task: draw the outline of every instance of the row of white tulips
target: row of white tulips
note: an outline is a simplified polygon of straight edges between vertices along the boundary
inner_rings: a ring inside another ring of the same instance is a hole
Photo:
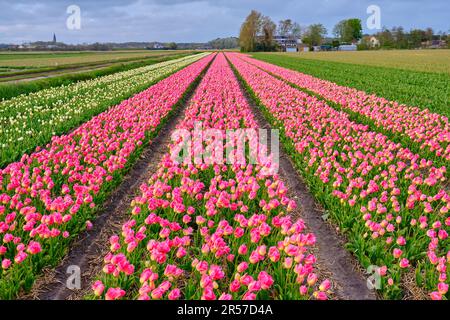
[[[143,90],[159,79],[167,76],[179,69],[205,56],[207,54],[198,54],[135,69],[72,84],[43,90],[26,95],[22,95],[9,100],[0,102],[0,168],[25,153],[29,152],[37,146],[46,144],[52,136],[61,134],[86,121],[92,117],[133,94]]]

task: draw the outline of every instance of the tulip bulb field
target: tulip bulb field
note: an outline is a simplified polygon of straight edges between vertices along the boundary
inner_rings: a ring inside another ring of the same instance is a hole
[[[447,116],[432,111],[425,105],[408,105],[388,98],[270,63],[251,55],[234,52],[201,53],[71,84],[50,88],[0,101],[0,299],[173,300],[232,300],[449,299],[450,253],[450,193],[447,167],[450,163],[450,125]],[[279,148],[259,136],[264,130],[278,133],[269,138],[279,140]],[[73,282],[68,268],[79,271],[80,281]]]

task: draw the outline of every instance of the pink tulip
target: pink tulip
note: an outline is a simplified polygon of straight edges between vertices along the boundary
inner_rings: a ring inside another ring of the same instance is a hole
[[[406,245],[406,241],[404,237],[400,237],[396,239],[398,240],[396,241],[398,245],[402,246]]]
[[[215,300],[216,298],[216,297],[213,290],[212,289],[208,287],[203,290],[202,299],[203,300]]]
[[[442,282],[441,281],[438,285],[438,292],[443,295],[447,294],[449,286],[449,285]]]
[[[259,281],[252,281],[248,286],[248,291],[251,292],[255,292],[255,291],[257,292],[261,290],[262,289],[261,284]]]
[[[233,292],[238,292],[240,288],[240,284],[239,280],[233,280],[230,285],[230,291]]]
[[[11,261],[8,259],[3,259],[2,262],[2,267],[4,270],[8,269],[11,265]]]
[[[240,246],[238,250],[238,253],[241,255],[245,255],[247,252],[247,246],[244,244]]]
[[[93,226],[92,222],[88,220],[87,222],[86,220],[86,228],[87,230],[91,230],[93,227]]]
[[[331,286],[331,282],[327,279],[325,280],[320,284],[319,289],[320,291],[324,291],[325,292],[329,290]]]
[[[397,248],[396,247],[393,251],[393,254],[394,258],[399,259],[403,252],[401,251],[403,250],[401,250]]]
[[[242,300],[256,300],[256,294],[252,292],[246,292],[243,297]]]
[[[101,296],[105,288],[105,287],[101,281],[97,280],[92,286],[92,290],[93,290],[95,295],[97,296]]]
[[[28,255],[25,252],[21,251],[19,252],[18,252],[14,259],[15,263],[20,264],[26,259]]]
[[[401,268],[405,268],[409,267],[410,264],[408,259],[404,258],[402,258],[399,264]]]
[[[106,293],[105,298],[107,300],[117,300],[121,298],[125,295],[125,291],[119,288],[109,288]]]
[[[300,293],[302,296],[307,294],[308,290],[308,287],[304,285],[301,285],[299,289]]]
[[[293,261],[293,259],[288,257],[284,259],[284,263],[283,264],[284,268],[288,269],[292,267]]]
[[[165,292],[162,288],[159,287],[155,289],[151,292],[151,295],[152,299],[157,300],[161,299],[163,296]]]
[[[224,293],[217,299],[220,300],[232,300],[232,295]]]
[[[30,241],[29,246],[28,244],[27,252],[33,255],[36,254],[37,254],[42,251],[40,243],[39,243],[35,241]]]
[[[180,298],[181,294],[181,293],[180,289],[176,288],[177,289],[172,290],[168,295],[169,300],[178,300]]]
[[[267,272],[263,271],[259,273],[258,278],[259,281],[263,290],[267,290],[268,289],[273,285],[274,281],[273,279]]]
[[[442,294],[438,292],[435,291],[431,293],[430,296],[432,300],[442,300]]]
[[[326,294],[324,293],[326,292],[319,291],[315,291],[313,294],[314,297],[318,300],[327,300],[328,298]]]
[[[237,271],[240,273],[245,272],[246,269],[247,271],[248,267],[248,263],[244,262],[240,263],[237,267]]]
[[[387,274],[387,270],[388,270],[387,266],[383,266],[378,269],[378,274],[381,276],[385,276]]]
[[[309,286],[313,286],[316,282],[318,279],[317,275],[313,273],[309,274],[307,278],[307,282]]]

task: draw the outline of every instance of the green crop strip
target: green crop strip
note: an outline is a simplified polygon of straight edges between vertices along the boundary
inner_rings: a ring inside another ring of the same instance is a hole
[[[431,73],[372,66],[365,66],[353,64],[335,62],[303,59],[294,57],[260,53],[254,53],[253,57],[260,60],[317,77],[326,80],[331,81],[339,85],[351,87],[392,100],[405,104],[422,108],[428,108],[431,112],[435,112],[450,117],[450,75],[443,73]]]
[[[441,167],[443,166],[448,167],[450,163],[442,157],[438,157],[435,153],[420,147],[421,146],[405,135],[402,135],[388,130],[378,125],[370,118],[348,109],[344,108],[343,106],[325,98],[318,94],[312,91],[294,84],[283,78],[266,70],[262,69],[258,67],[259,69],[284,82],[295,89],[299,90],[324,102],[336,110],[344,112],[348,115],[350,120],[356,123],[367,125],[370,131],[379,132],[386,136],[391,140],[409,149],[413,152],[422,156],[423,158],[432,160],[436,167]],[[450,172],[447,172],[447,176],[449,178]]]
[[[13,98],[22,94],[27,94],[50,88],[71,84],[76,82],[94,79],[103,76],[114,74],[114,73],[126,71],[162,62],[181,58],[190,55],[188,54],[180,54],[178,55],[169,55],[161,57],[152,57],[134,62],[121,62],[108,67],[95,70],[82,72],[71,74],[63,74],[52,77],[18,83],[0,83],[0,100],[5,100]],[[42,69],[37,71],[42,72]],[[14,69],[18,69],[16,66]]]

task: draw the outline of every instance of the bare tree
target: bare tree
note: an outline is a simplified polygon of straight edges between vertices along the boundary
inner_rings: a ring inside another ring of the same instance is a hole
[[[242,24],[240,32],[239,41],[241,47],[241,51],[248,52],[254,51],[256,44],[258,34],[261,28],[261,20],[262,14],[255,10],[252,10],[250,14],[247,17],[244,23]]]
[[[273,41],[277,26],[276,25],[271,19],[271,18],[267,16],[263,16],[261,20],[261,27],[263,51],[271,51],[274,46],[274,41]]]
[[[305,34],[304,41],[304,42],[309,44],[312,46],[317,46],[322,44],[323,39],[327,33],[327,29],[321,24],[313,24],[308,27],[308,29]]]
[[[283,20],[279,21],[278,30],[279,35],[285,37],[287,37],[292,33],[293,23],[291,19],[285,19],[287,20]]]
[[[303,30],[302,29],[300,25],[296,21],[293,25],[291,32],[293,38],[298,39],[300,39],[302,35]]]

